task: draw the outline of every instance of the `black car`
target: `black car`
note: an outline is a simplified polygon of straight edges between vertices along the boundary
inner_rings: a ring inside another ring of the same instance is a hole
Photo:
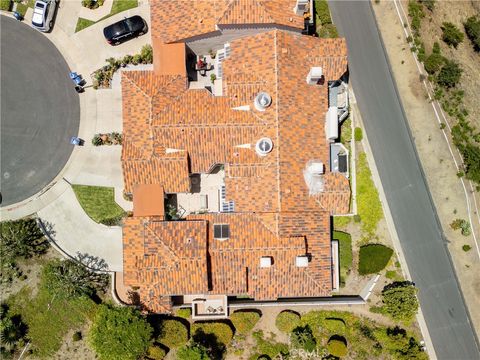
[[[128,18],[126,18],[120,21],[109,26],[104,28],[103,32],[106,39],[109,44],[116,45],[133,37],[139,36],[145,34],[148,30],[148,26],[144,19],[138,15]]]

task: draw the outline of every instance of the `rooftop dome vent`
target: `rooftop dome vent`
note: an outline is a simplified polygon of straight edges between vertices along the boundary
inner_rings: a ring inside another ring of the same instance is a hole
[[[267,107],[269,107],[270,106],[272,101],[271,97],[268,93],[264,92],[260,92],[255,98],[254,103],[256,110],[261,111],[265,111]]]
[[[258,140],[255,147],[256,153],[260,156],[265,156],[270,152],[272,151],[273,147],[273,143],[271,139],[266,137],[265,137]]]

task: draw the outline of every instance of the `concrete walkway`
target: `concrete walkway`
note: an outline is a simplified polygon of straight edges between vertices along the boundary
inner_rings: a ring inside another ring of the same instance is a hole
[[[99,7],[96,9],[90,9],[82,6],[78,14],[79,17],[93,21],[97,21],[108,15],[111,11],[113,3],[113,0],[105,0],[103,5]]]
[[[110,227],[96,223],[87,216],[78,202],[74,193],[69,185],[63,194],[55,201],[48,205],[37,213],[39,217],[49,230],[50,236],[57,246],[72,257],[77,257],[78,254],[87,254],[100,260],[104,260],[108,266],[108,271],[122,271],[123,267],[122,244],[122,231],[120,227]]]
[[[0,220],[18,219],[35,213],[53,229],[53,239],[62,250],[74,258],[77,253],[84,253],[106,260],[110,271],[122,271],[122,236],[120,227],[108,227],[96,223],[88,217],[80,206],[69,184],[108,186],[115,188],[115,200],[125,210],[132,210],[132,203],[123,199],[123,177],[120,158],[121,146],[108,146],[94,147],[91,143],[94,134],[116,131],[122,132],[122,118],[121,91],[118,80],[114,82],[112,89],[96,90],[87,86],[92,84],[90,74],[105,64],[105,59],[112,57],[122,57],[128,54],[133,55],[139,52],[143,45],[150,43],[151,39],[150,33],[115,47],[108,45],[103,37],[102,28],[127,16],[140,15],[150,24],[150,9],[147,0],[140,0],[138,7],[115,15],[75,34],[75,27],[81,8],[81,1],[61,1],[57,14],[53,32],[44,35],[54,43],[63,55],[71,70],[82,74],[87,82],[86,91],[80,95],[80,126],[78,134],[74,134],[85,140],[85,145],[76,147],[64,168],[49,185],[40,192],[22,202],[6,207],[0,208]],[[29,8],[24,21],[24,26],[30,26],[32,13]]]

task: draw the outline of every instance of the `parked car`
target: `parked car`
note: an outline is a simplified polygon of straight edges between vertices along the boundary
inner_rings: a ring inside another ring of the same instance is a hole
[[[104,28],[103,32],[106,39],[109,44],[113,45],[117,45],[124,41],[134,37],[140,36],[144,34],[148,31],[148,26],[144,19],[137,15],[132,17],[124,19],[118,22]]]
[[[37,0],[34,5],[32,21],[32,27],[40,31],[45,32],[49,32],[53,26],[53,20],[54,16],[59,0]]]

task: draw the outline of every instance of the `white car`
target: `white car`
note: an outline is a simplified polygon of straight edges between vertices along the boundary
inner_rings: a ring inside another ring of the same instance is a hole
[[[58,2],[58,0],[37,0],[34,6],[34,10],[32,20],[32,27],[40,31],[45,32],[49,32],[53,25],[53,19]]]

